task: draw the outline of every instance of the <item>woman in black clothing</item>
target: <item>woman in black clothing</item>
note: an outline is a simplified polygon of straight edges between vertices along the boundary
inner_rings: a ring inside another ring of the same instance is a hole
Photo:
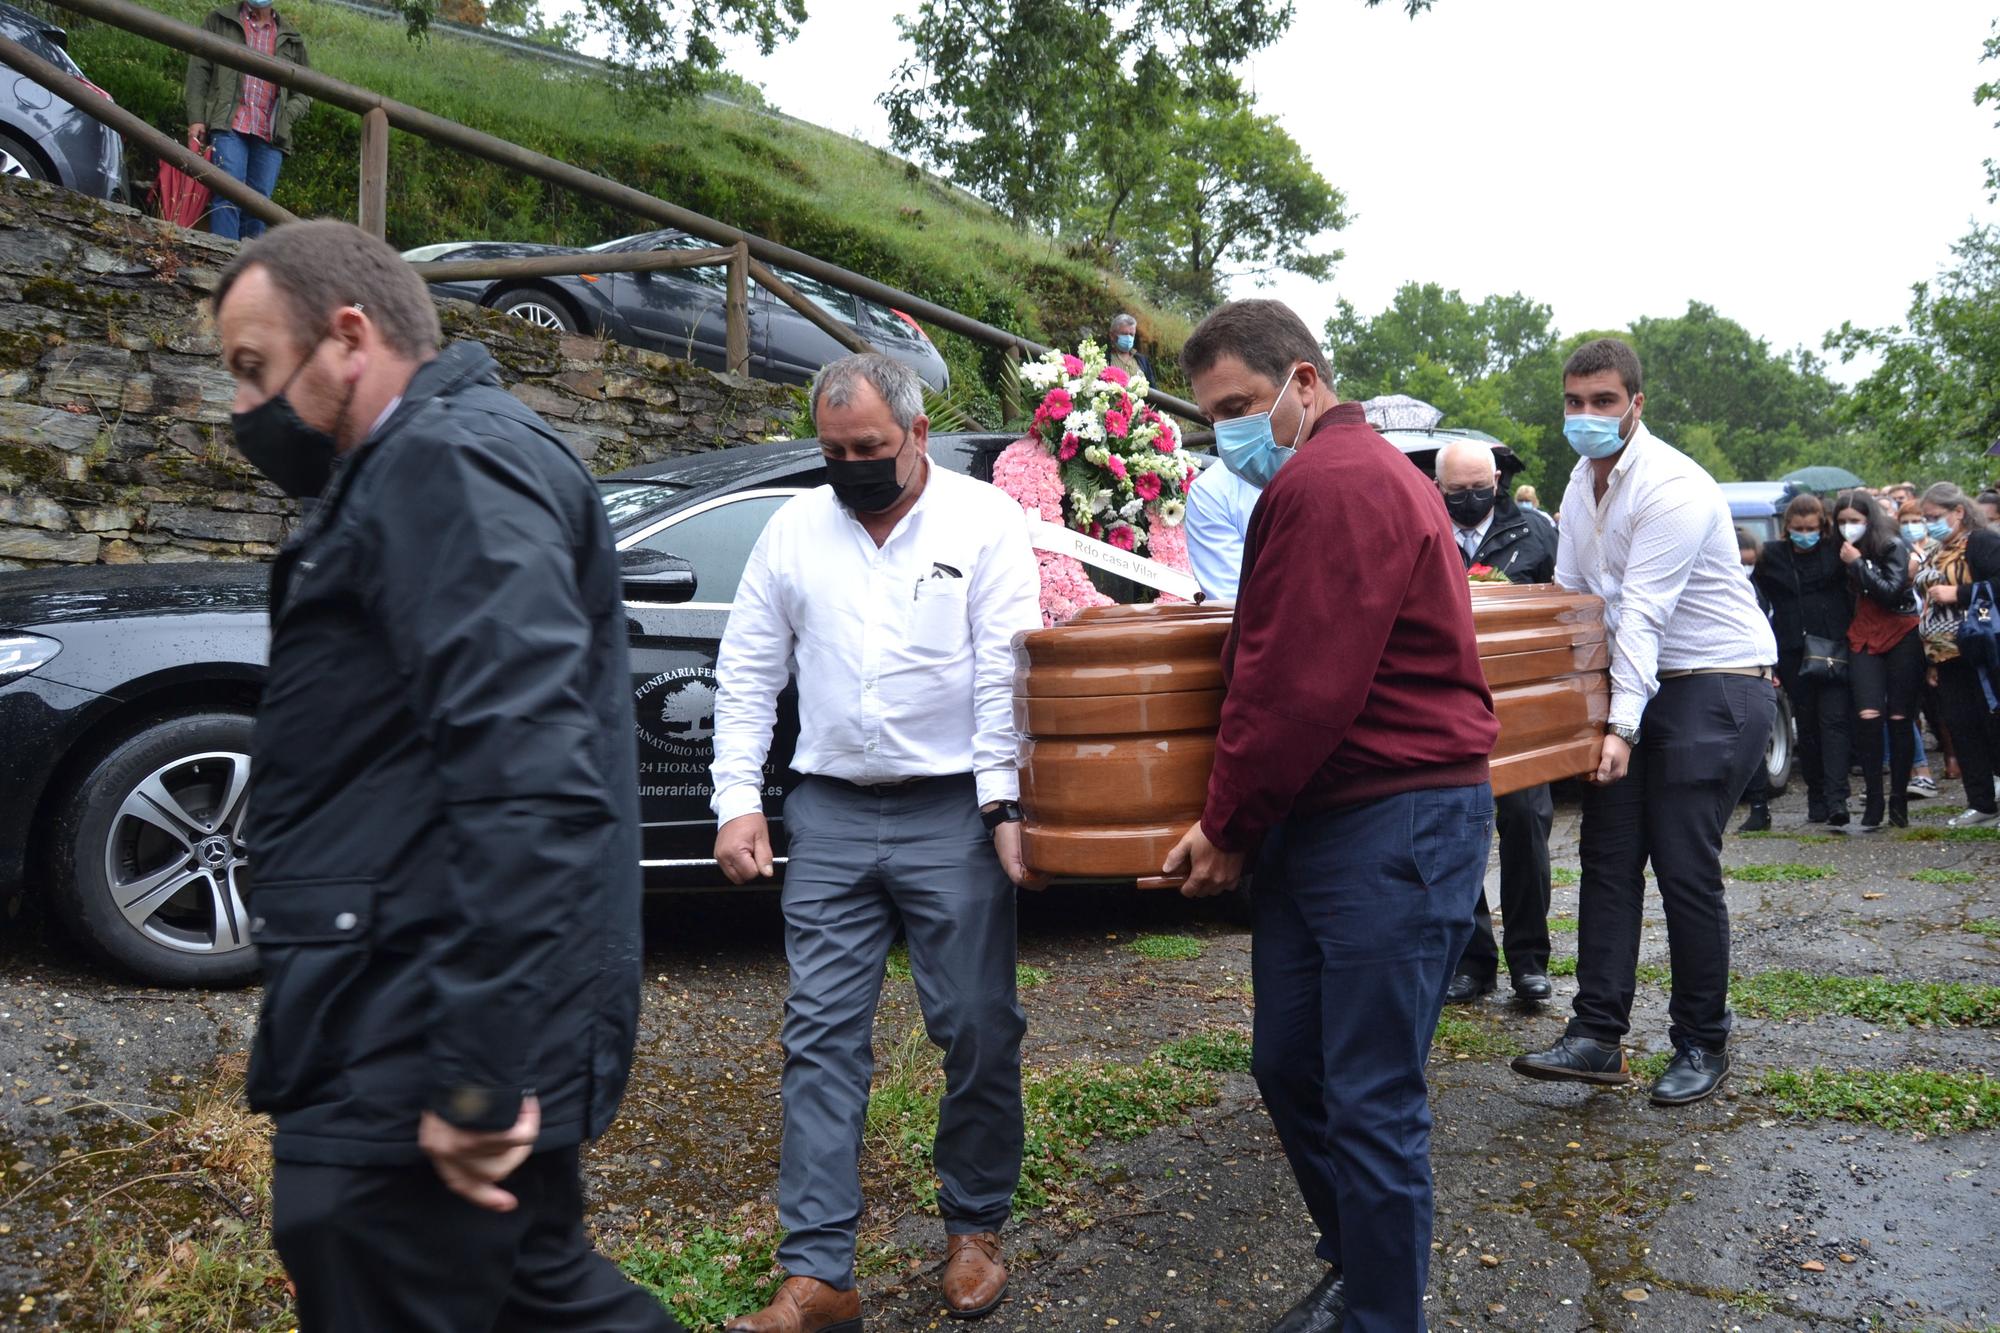
[[[1950,483],[1937,483],[1923,493],[1921,507],[1932,541],[1915,580],[1925,602],[1920,628],[1931,674],[1939,689],[1964,784],[1969,809],[1947,822],[1955,828],[2000,822],[1994,783],[1996,756],[2000,756],[2000,716],[1989,703],[1978,672],[1960,657],[1955,638],[1974,584],[1985,582],[2000,588],[2000,534],[1988,529],[1981,512],[1960,488]],[[1999,693],[2000,681],[1988,681]]]
[[[1886,731],[1891,766],[1887,821],[1895,827],[1907,827],[1907,791],[1914,759],[1915,733],[1911,723],[1923,681],[1924,664],[1912,578],[1914,558],[1890,517],[1868,495],[1857,491],[1840,497],[1834,520],[1842,542],[1838,552],[1853,585],[1855,605],[1846,640],[1850,651],[1850,690],[1855,710],[1855,749],[1862,767],[1866,795],[1861,827],[1875,829],[1883,822],[1882,753]]]
[[[1828,664],[1826,657],[1845,657],[1852,598],[1837,539],[1830,540],[1826,509],[1815,495],[1795,496],[1784,511],[1784,538],[1767,543],[1753,578],[1771,603],[1779,657],[1778,674],[1792,702],[1798,736],[1800,769],[1807,788],[1809,820],[1840,827],[1848,822],[1851,704],[1846,663]]]

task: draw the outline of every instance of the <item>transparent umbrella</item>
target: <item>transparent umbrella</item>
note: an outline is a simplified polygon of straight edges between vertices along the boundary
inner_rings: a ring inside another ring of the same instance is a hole
[[[1818,465],[1798,469],[1779,479],[1802,490],[1821,493],[1850,489],[1863,485],[1862,479],[1847,469],[1829,465]]]
[[[1390,394],[1363,401],[1365,417],[1369,424],[1379,431],[1394,430],[1430,430],[1435,428],[1442,418],[1444,412],[1427,403],[1405,394]]]

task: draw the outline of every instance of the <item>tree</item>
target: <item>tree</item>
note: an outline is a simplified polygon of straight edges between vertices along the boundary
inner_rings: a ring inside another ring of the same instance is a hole
[[[1844,419],[1873,436],[1888,464],[1913,476],[1974,482],[1992,469],[1983,452],[2000,434],[2000,227],[1979,227],[1952,248],[1958,262],[1941,273],[1935,284],[1915,283],[1905,325],[1872,330],[1845,324],[1825,341],[1846,362],[1865,352],[1881,357],[1881,365],[1855,387],[1845,406]]]
[[[1186,102],[1176,109],[1164,173],[1156,188],[1136,202],[1130,244],[1131,274],[1158,299],[1197,314],[1224,300],[1224,269],[1256,280],[1281,269],[1324,280],[1342,252],[1314,250],[1313,241],[1322,233],[1345,225],[1344,197],[1318,174],[1298,144],[1272,117],[1257,116],[1233,88],[1217,98]]]

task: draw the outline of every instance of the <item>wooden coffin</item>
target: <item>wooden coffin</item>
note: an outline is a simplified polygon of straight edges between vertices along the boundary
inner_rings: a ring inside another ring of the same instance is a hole
[[[1229,604],[1108,606],[1084,611],[1066,625],[1016,636],[1015,714],[1023,738],[1024,859],[1038,878],[1151,879],[1203,807],[1223,697],[1221,651],[1232,621]],[[1472,602],[1480,656],[1501,726],[1491,763],[1495,794],[1594,771],[1608,708],[1608,656],[1600,599],[1542,585],[1472,584]]]

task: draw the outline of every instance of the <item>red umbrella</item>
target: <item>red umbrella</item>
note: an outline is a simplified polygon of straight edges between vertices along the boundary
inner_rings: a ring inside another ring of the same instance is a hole
[[[191,228],[203,216],[211,195],[210,188],[163,160],[158,165],[158,175],[152,193],[152,204],[159,217],[182,227]],[[212,151],[191,135],[188,144],[189,150],[212,160]]]

